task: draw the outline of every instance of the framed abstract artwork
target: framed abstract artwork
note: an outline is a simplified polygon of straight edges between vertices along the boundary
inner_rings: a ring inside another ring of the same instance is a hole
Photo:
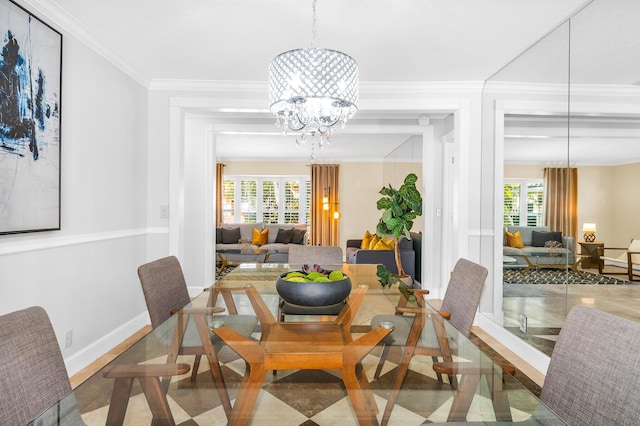
[[[54,230],[60,230],[61,90],[62,64],[62,34],[51,27],[17,4],[9,0],[0,0],[0,42],[1,46],[0,67],[0,234],[7,234]]]

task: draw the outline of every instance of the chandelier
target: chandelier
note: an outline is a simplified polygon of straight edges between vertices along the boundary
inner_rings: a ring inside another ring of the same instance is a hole
[[[329,141],[336,124],[340,123],[344,127],[347,121],[352,118],[357,111],[358,93],[358,67],[356,61],[348,55],[338,51],[315,47],[316,29],[316,0],[312,0],[313,16],[312,32],[313,38],[311,48],[304,48],[287,51],[275,57],[269,67],[269,94],[270,110],[276,117],[276,125],[283,127],[285,136],[289,130],[297,134],[296,141],[297,146],[306,141],[309,135],[312,139],[311,161],[314,159],[315,137],[319,136],[319,148]]]

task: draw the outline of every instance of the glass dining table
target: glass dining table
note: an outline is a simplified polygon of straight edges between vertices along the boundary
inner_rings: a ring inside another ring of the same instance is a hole
[[[378,314],[394,314],[402,295],[396,288],[383,288],[378,282],[375,265],[335,265],[351,278],[353,290],[346,307],[338,317],[288,317],[285,323],[276,322],[279,300],[274,281],[281,273],[299,269],[301,265],[257,263],[240,265],[194,299],[184,311],[205,317],[208,328],[202,338],[213,339],[216,351],[225,343],[227,347],[212,355],[221,366],[224,388],[220,389],[207,362],[202,362],[195,380],[185,368],[193,364],[193,355],[171,355],[172,340],[187,316],[175,315],[152,331],[83,383],[42,417],[58,418],[57,424],[77,424],[78,414],[86,425],[125,424],[243,425],[364,424],[415,425],[453,421],[478,424],[517,423],[548,425],[565,424],[509,372],[508,366],[498,364],[445,320],[443,324],[452,354],[448,363],[418,355],[412,357],[400,386],[394,386],[401,356],[406,347],[393,347],[378,379],[373,379],[380,353],[379,342],[394,329],[371,329],[371,319]],[[245,314],[256,315],[261,323],[250,340],[238,335],[224,325],[224,319],[200,313],[202,309],[225,311],[222,315]],[[428,300],[415,306],[425,310],[427,319],[439,315]],[[140,369],[158,385],[154,388],[138,378]],[[450,385],[448,374],[454,374],[457,386]],[[222,401],[228,397],[232,407]],[[123,417],[113,417],[114,412],[121,413]],[[432,332],[432,327],[425,327],[424,332]]]

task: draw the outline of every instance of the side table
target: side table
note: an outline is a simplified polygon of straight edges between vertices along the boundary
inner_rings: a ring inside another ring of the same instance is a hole
[[[594,268],[598,268],[599,259],[598,250],[599,247],[604,247],[604,242],[579,242],[581,249],[581,254],[585,256],[582,261],[582,269]]]

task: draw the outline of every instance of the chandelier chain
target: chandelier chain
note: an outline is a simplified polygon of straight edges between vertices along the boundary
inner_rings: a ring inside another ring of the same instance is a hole
[[[311,47],[314,48],[315,46],[316,37],[317,33],[316,26],[317,18],[317,14],[316,10],[317,0],[313,0],[312,5],[313,14],[312,23],[312,40]]]

